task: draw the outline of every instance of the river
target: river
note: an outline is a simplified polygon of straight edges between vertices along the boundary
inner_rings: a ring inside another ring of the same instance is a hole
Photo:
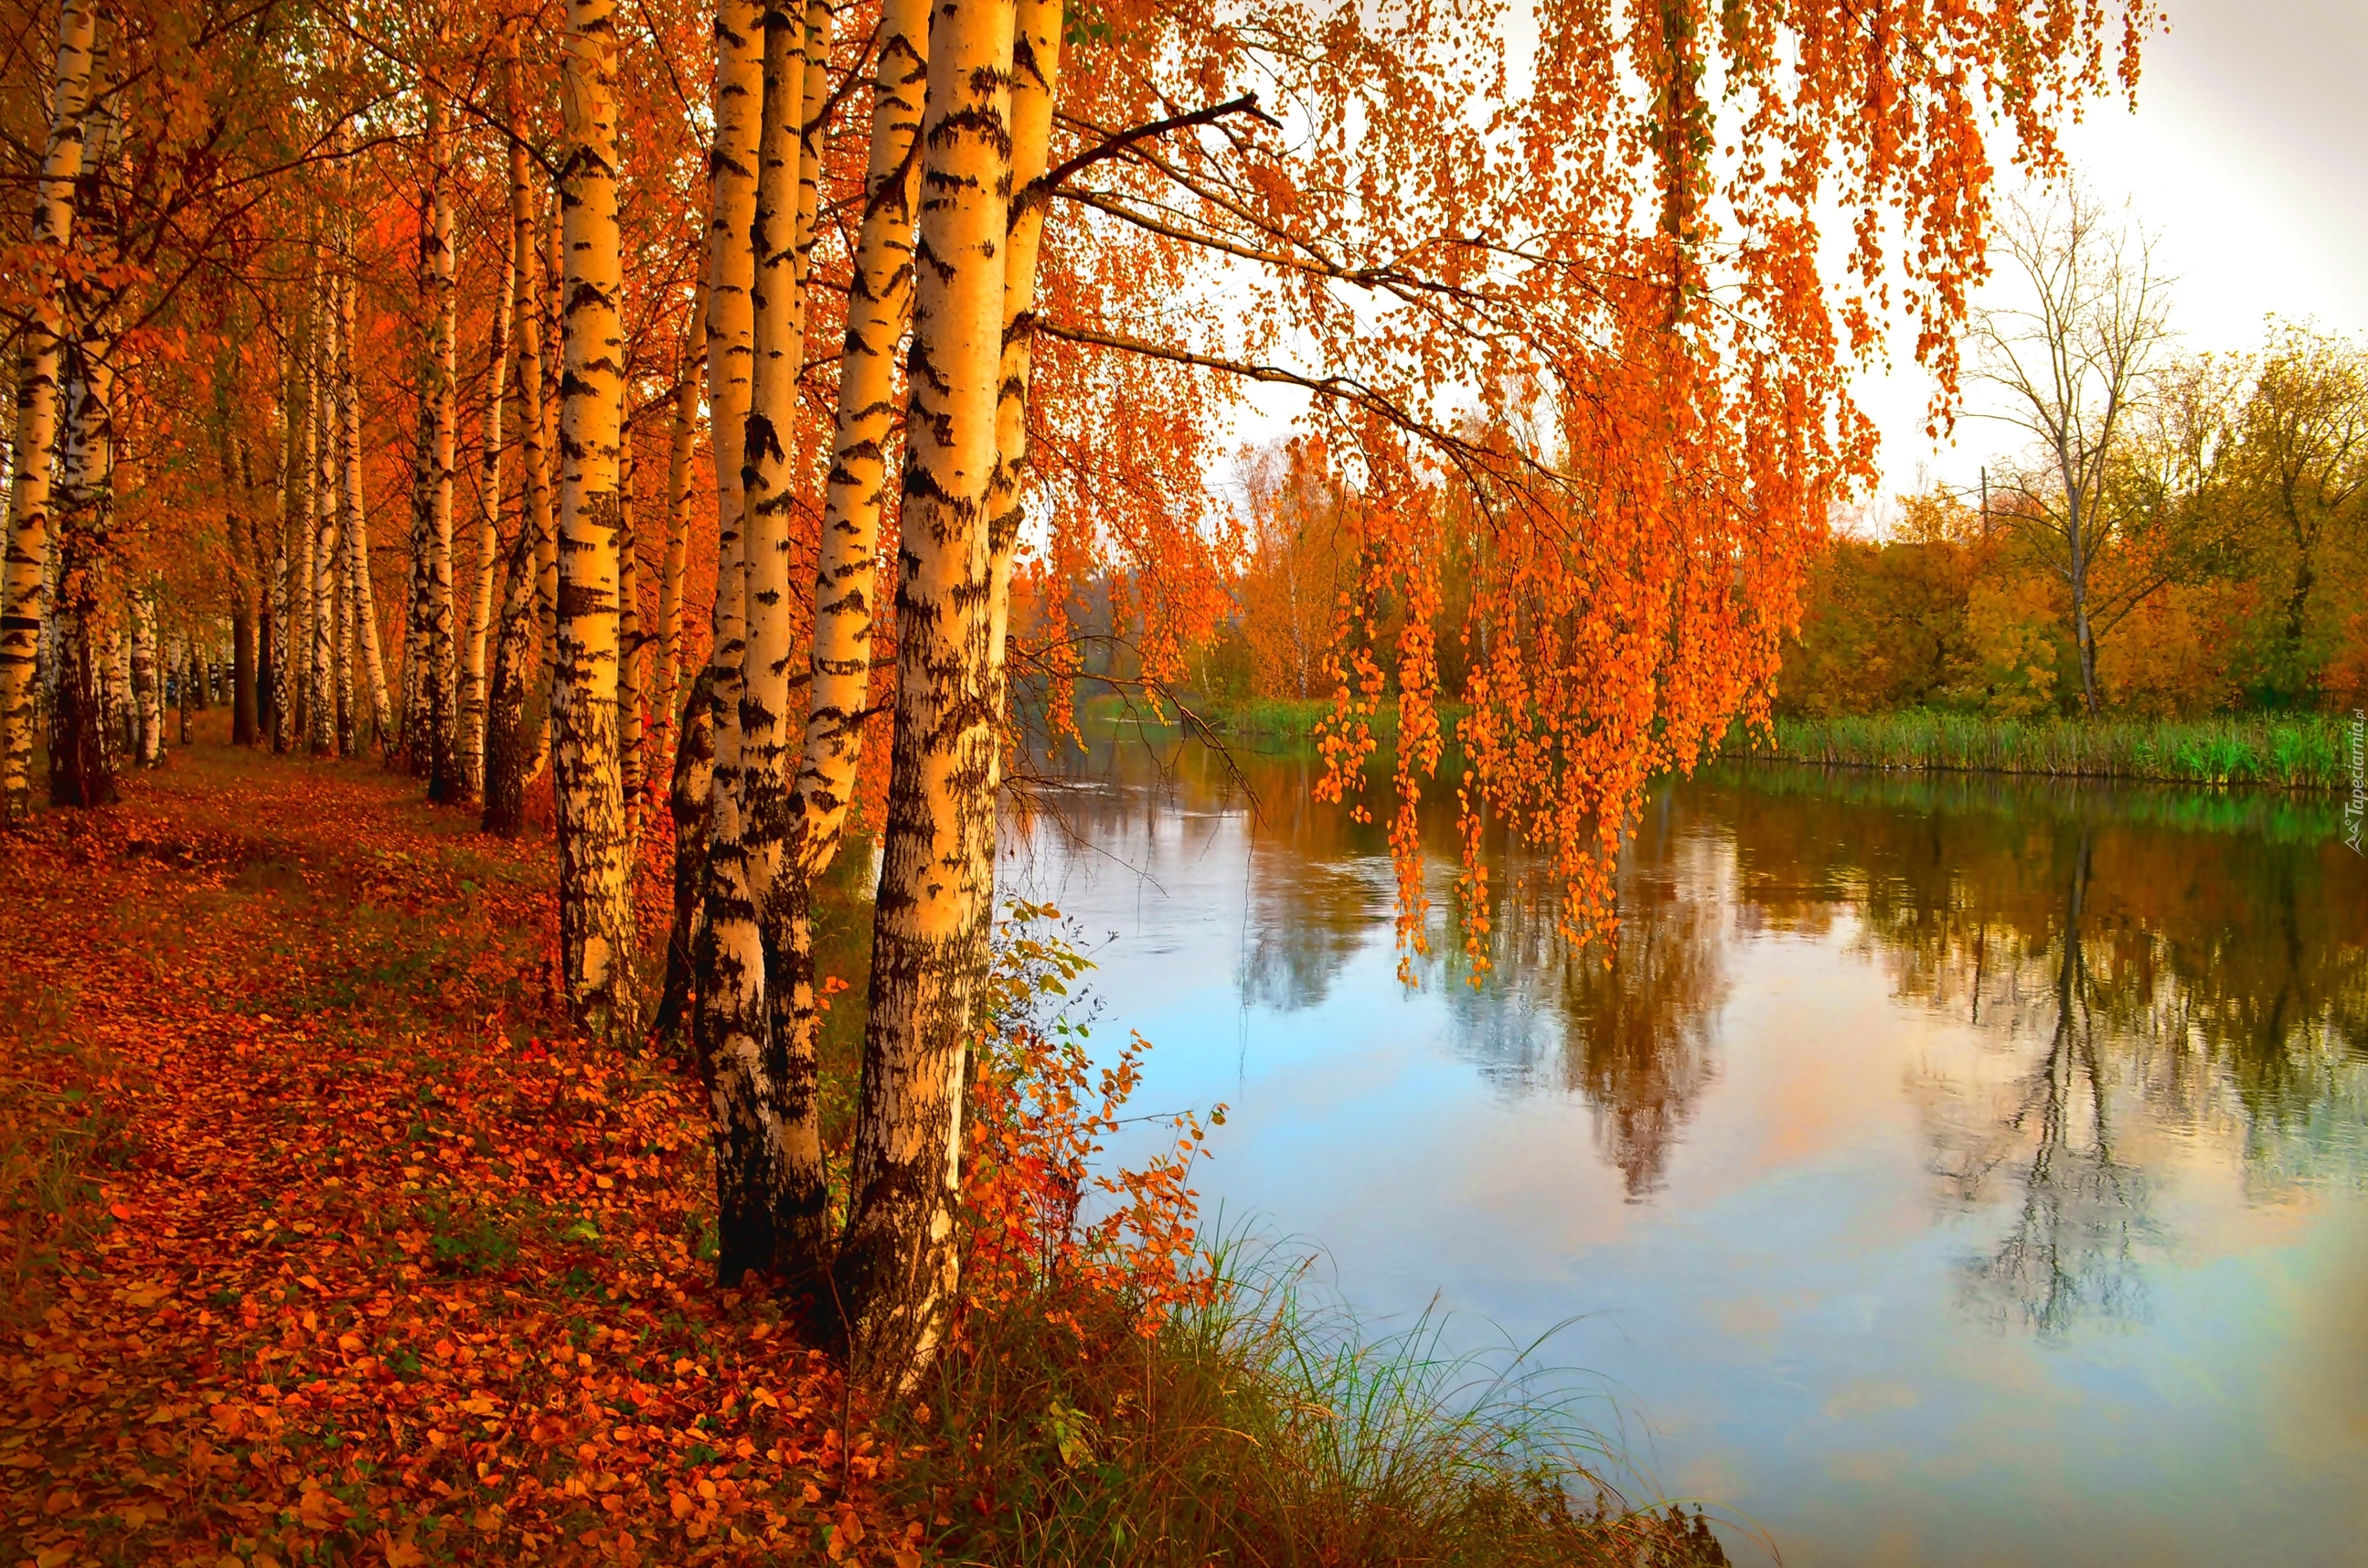
[[[1243,752],[1238,775],[1176,739],[1101,731],[1005,836],[1003,893],[1056,904],[1095,952],[1099,1038],[1154,1042],[1138,1108],[1231,1108],[1195,1184],[1228,1226],[1323,1248],[1331,1288],[1384,1332],[1435,1305],[1461,1342],[1545,1337],[1536,1358],[1627,1454],[1630,1492],[1708,1501],[1735,1560],[1826,1565],[2361,1563],[2368,1549],[2368,864],[2342,845],[2334,805],[2292,799],[1722,766],[1653,795],[1620,870],[1617,942],[1574,956],[1553,935],[1551,890],[1514,855],[1499,864],[1492,972],[1475,988],[1445,914],[1455,838],[1443,811],[1429,815],[1434,953],[1400,980],[1392,872],[1381,831],[1310,802],[1305,751]]]

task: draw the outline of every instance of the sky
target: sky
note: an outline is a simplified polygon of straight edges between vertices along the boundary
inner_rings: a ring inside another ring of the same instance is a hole
[[[2163,0],[2170,30],[2147,41],[2135,109],[2124,100],[2093,106],[2064,140],[2076,174],[2100,197],[2128,210],[2155,240],[2159,268],[2174,278],[2170,317],[2182,350],[2240,350],[2260,344],[2269,314],[2368,338],[2368,100],[2358,85],[2368,66],[2368,0]],[[1915,489],[1920,472],[1951,484],[1975,484],[1984,460],[2012,450],[2014,432],[1977,417],[1960,421],[1953,444],[1936,447],[1921,430],[1930,381],[1913,369],[1861,380],[1859,397],[1884,432],[1885,491]],[[1978,415],[1980,395],[1969,388],[1969,410]]]

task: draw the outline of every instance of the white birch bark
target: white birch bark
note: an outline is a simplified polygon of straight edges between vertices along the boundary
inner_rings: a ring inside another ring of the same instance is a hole
[[[875,62],[866,201],[857,243],[813,597],[806,714],[790,812],[790,855],[776,900],[775,1028],[783,1034],[785,1142],[794,1148],[819,1142],[819,1115],[813,1090],[819,1031],[811,915],[812,883],[836,858],[861,756],[861,718],[869,700],[877,550],[883,507],[895,372],[894,354],[910,315],[913,202],[919,169],[912,154],[927,78],[927,0],[890,0],[882,9]]]
[[[351,358],[356,323],[358,283],[348,276],[340,289],[340,340],[342,351],[338,381],[343,438],[341,493],[342,531],[347,543],[353,623],[357,626],[363,674],[368,685],[371,720],[382,748],[393,744],[392,707],[381,649],[373,587],[369,561],[369,543],[363,480],[363,440],[359,381]]]
[[[508,280],[515,275],[515,227],[511,227],[505,243],[510,264],[494,306],[488,342],[487,389],[479,470],[476,558],[466,627],[461,651],[461,692],[457,746],[462,790],[468,798],[481,797],[484,784],[488,644],[500,555],[499,527],[502,491],[503,412],[508,367],[510,325],[515,292]]]
[[[142,767],[159,767],[164,759],[164,675],[157,631],[157,610],[152,587],[143,585],[129,594],[126,606],[130,626],[130,684],[132,699],[131,729],[134,741],[133,758]]]
[[[28,818],[37,667],[45,619],[42,604],[51,531],[50,484],[58,419],[59,364],[65,327],[59,271],[73,236],[75,184],[83,169],[85,145],[84,114],[91,76],[97,7],[96,0],[62,0],[51,81],[51,117],[32,214],[32,247],[51,271],[39,279],[39,291],[20,340],[11,443],[10,504],[5,560],[0,568],[0,827]]]
[[[57,697],[51,712],[50,756],[51,801],[55,805],[99,806],[116,800],[123,707],[117,694],[120,642],[106,595],[107,554],[113,519],[114,384],[111,368],[89,342],[72,342],[60,360],[64,376],[65,428],[59,458],[59,572],[55,605],[61,671]]]
[[[803,351],[804,267],[811,255],[819,135],[814,123],[825,108],[831,14],[826,0],[774,0],[766,8],[757,194],[753,225],[755,347],[752,395],[743,447],[746,637],[740,705],[740,819],[746,898],[711,905],[719,944],[745,945],[739,923],[755,924],[762,963],[715,976],[711,1037],[765,1054],[779,1098],[780,1150],[772,1193],[774,1267],[800,1282],[816,1278],[824,1262],[826,1195],[814,1103],[814,1060],[791,1057],[774,1018],[786,1010],[774,994],[781,907],[774,889],[789,824],[789,669],[793,642],[790,522],[795,497],[791,460]]]
[[[976,902],[991,893],[991,869],[971,864],[996,806],[988,789],[997,744],[989,669],[991,563],[987,504],[995,472],[1010,180],[1009,88],[1015,20],[1010,0],[941,0],[931,15],[907,416],[908,443],[896,608],[897,696],[860,1105],[850,1173],[850,1213],[835,1280],[864,1382],[909,1389],[941,1345],[960,1266],[955,1233],[962,1081],[973,1000],[982,971]]]
[[[564,250],[559,578],[555,608],[559,655],[552,704],[555,795],[560,801],[562,979],[575,1024],[596,1037],[622,1043],[639,1037],[640,1002],[635,966],[632,839],[626,829],[619,758],[619,469],[624,380],[621,249],[617,210],[616,49],[610,0],[569,0],[561,95],[569,145],[561,180]]]
[[[328,458],[335,440],[335,422],[326,406],[334,386],[334,374],[324,373],[324,361],[334,362],[335,315],[316,264],[313,296],[317,334],[308,365],[310,429],[306,444],[312,516],[308,519],[313,542],[311,560],[311,677],[309,685],[308,741],[314,756],[335,756],[339,748],[337,577],[342,568]]]
[[[764,1044],[750,1030],[720,1028],[713,1013],[729,1006],[731,1017],[747,1017],[745,997],[760,994],[764,959],[742,838],[740,713],[746,633],[743,463],[754,360],[754,253],[751,247],[762,107],[763,15],[755,0],[716,0],[710,203],[707,343],[710,425],[717,483],[718,566],[712,616],[710,710],[713,751],[701,915],[696,924],[694,1042],[710,1090],[713,1119],[719,1219],[718,1278],[729,1282],[773,1263],[772,1205],[782,1158],[777,1081]]]
[[[688,338],[678,370],[673,407],[667,482],[667,522],[657,604],[658,669],[652,715],[666,746],[674,744],[677,708],[683,699],[682,608],[693,496],[692,477],[698,433],[700,378],[705,358],[706,286],[703,277],[692,304]]]
[[[448,802],[460,801],[468,791],[457,752],[458,704],[452,569],[455,467],[458,432],[457,380],[458,304],[450,120],[443,96],[428,87],[427,152],[433,191],[430,222],[424,240],[431,297],[431,336],[427,398],[431,424],[427,454],[425,602],[419,621],[424,634],[422,680],[425,686],[426,741],[429,799]]]

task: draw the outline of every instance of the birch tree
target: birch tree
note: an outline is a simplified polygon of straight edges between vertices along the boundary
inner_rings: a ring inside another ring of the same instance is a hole
[[[775,935],[771,1010],[782,1040],[784,1140],[793,1150],[819,1145],[819,1109],[814,1093],[819,1026],[812,927],[812,886],[837,853],[861,756],[861,726],[869,701],[878,547],[885,496],[896,355],[911,310],[914,197],[920,168],[912,153],[923,109],[928,25],[926,0],[889,0],[882,11],[874,58],[871,132],[862,219],[857,239],[813,594],[805,716],[787,825],[788,853],[770,902]],[[793,1242],[784,1272],[803,1278],[826,1265],[821,1239]],[[792,1189],[784,1205],[796,1210],[805,1196]]]
[[[308,555],[311,638],[307,742],[314,756],[336,756],[339,750],[338,618],[336,583],[342,570],[333,485],[328,482],[330,453],[336,439],[335,422],[326,405],[334,385],[334,367],[336,326],[327,294],[328,283],[316,258],[311,301],[317,331],[308,360],[308,436],[306,446],[312,547]]]
[[[502,506],[503,408],[507,392],[510,327],[515,298],[516,226],[503,226],[506,265],[494,303],[487,342],[486,387],[477,485],[478,520],[474,576],[470,594],[468,616],[460,651],[460,691],[456,750],[462,798],[482,800],[484,780],[489,631],[492,627],[501,554],[499,526]]]
[[[445,96],[433,81],[427,84],[427,111],[426,140],[432,194],[422,243],[428,291],[430,335],[425,395],[429,426],[423,488],[426,559],[417,581],[425,601],[420,616],[425,734],[404,741],[427,766],[429,800],[456,802],[470,792],[457,746],[458,706],[452,556],[455,465],[458,432],[458,302],[450,135]]]
[[[61,670],[49,736],[51,803],[88,807],[110,804],[117,797],[118,733],[124,714],[115,692],[115,638],[105,578],[114,517],[114,379],[112,368],[97,346],[86,340],[69,343],[64,358],[66,429],[59,463],[60,567],[55,603]]]
[[[363,465],[363,439],[360,384],[353,360],[359,282],[348,273],[338,284],[339,329],[338,417],[340,422],[339,506],[341,535],[347,553],[346,580],[350,607],[347,619],[354,627],[362,677],[367,687],[371,722],[382,746],[393,746],[393,711],[381,647],[369,551]]]
[[[561,455],[556,637],[559,654],[552,698],[554,790],[560,823],[561,980],[577,1026],[621,1043],[638,1037],[640,1020],[632,892],[632,845],[626,826],[619,756],[619,469],[624,374],[620,306],[622,278],[617,202],[617,142],[613,19],[610,0],[570,0],[562,59],[562,91],[567,145],[560,183],[563,228]]]
[[[29,816],[36,668],[43,619],[44,574],[51,546],[50,486],[59,414],[59,367],[66,332],[63,310],[64,262],[72,239],[76,186],[84,165],[84,112],[91,80],[97,6],[95,0],[62,0],[51,85],[51,114],[33,214],[33,252],[44,267],[19,347],[10,453],[12,467],[5,574],[0,576],[0,828],[22,823]]]
[[[542,315],[532,181],[517,79],[518,40],[514,30],[505,34],[498,62],[508,130],[508,184],[512,229],[512,321],[523,503],[520,530],[498,621],[487,711],[483,824],[488,832],[507,835],[522,827],[523,792],[538,744],[528,701],[535,673],[542,540],[552,533],[542,355]]]
[[[732,1279],[774,1263],[773,1201],[780,1187],[781,1141],[777,1079],[762,1040],[751,1031],[719,1031],[717,1015],[761,1019],[763,954],[743,835],[740,792],[746,592],[743,544],[743,450],[752,393],[755,259],[751,244],[763,104],[763,13],[749,0],[718,0],[715,16],[708,258],[708,398],[716,480],[717,574],[712,617],[709,693],[712,756],[701,913],[694,937],[698,982],[694,1037],[712,1099],[716,1144],[720,1278]]]
[[[947,0],[931,11],[915,274],[899,577],[895,715],[863,1052],[864,1089],[850,1157],[848,1221],[836,1263],[837,1290],[863,1374],[904,1387],[941,1344],[958,1268],[955,1214],[960,1096],[972,1001],[984,968],[982,901],[991,901],[992,858],[978,864],[977,846],[992,842],[997,717],[993,710],[991,500],[996,471],[1011,160],[1010,108],[1014,18],[1009,0]]]

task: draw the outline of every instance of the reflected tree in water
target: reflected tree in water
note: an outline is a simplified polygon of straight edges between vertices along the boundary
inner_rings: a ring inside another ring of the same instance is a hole
[[[1733,896],[1732,847],[1722,836],[1684,828],[1666,790],[1640,824],[1615,880],[1618,925],[1611,937],[1575,948],[1560,930],[1561,894],[1541,864],[1509,857],[1490,933],[1494,970],[1477,989],[1451,963],[1448,992],[1460,1049],[1511,1087],[1578,1093],[1592,1108],[1597,1146],[1622,1175],[1627,1199],[1640,1201],[1664,1186],[1668,1160],[1703,1095],[1716,1078],[1717,1014],[1728,988],[1725,960]]]
[[[2145,1300],[2140,1254],[2156,1234],[2146,1210],[2145,1174],[2116,1154],[2114,1085],[2100,1045],[2114,1037],[2099,1017],[2097,983],[2083,929],[2091,873],[2090,835],[2083,830],[2073,851],[2060,932],[2053,957],[2053,1020],[2043,1049],[1997,1106],[1976,1105],[1977,1120],[1941,1119],[1933,1127],[1934,1166],[1955,1202],[1978,1212],[2016,1192],[2016,1212],[2001,1241],[1967,1268],[1968,1298],[2045,1335],[2062,1334],[2083,1317],[2121,1320],[2143,1316]],[[1982,994],[1981,963],[1991,945],[1985,933],[1975,937],[1975,1005]],[[1965,1106],[1965,1097],[1948,1096],[1942,1105]]]

